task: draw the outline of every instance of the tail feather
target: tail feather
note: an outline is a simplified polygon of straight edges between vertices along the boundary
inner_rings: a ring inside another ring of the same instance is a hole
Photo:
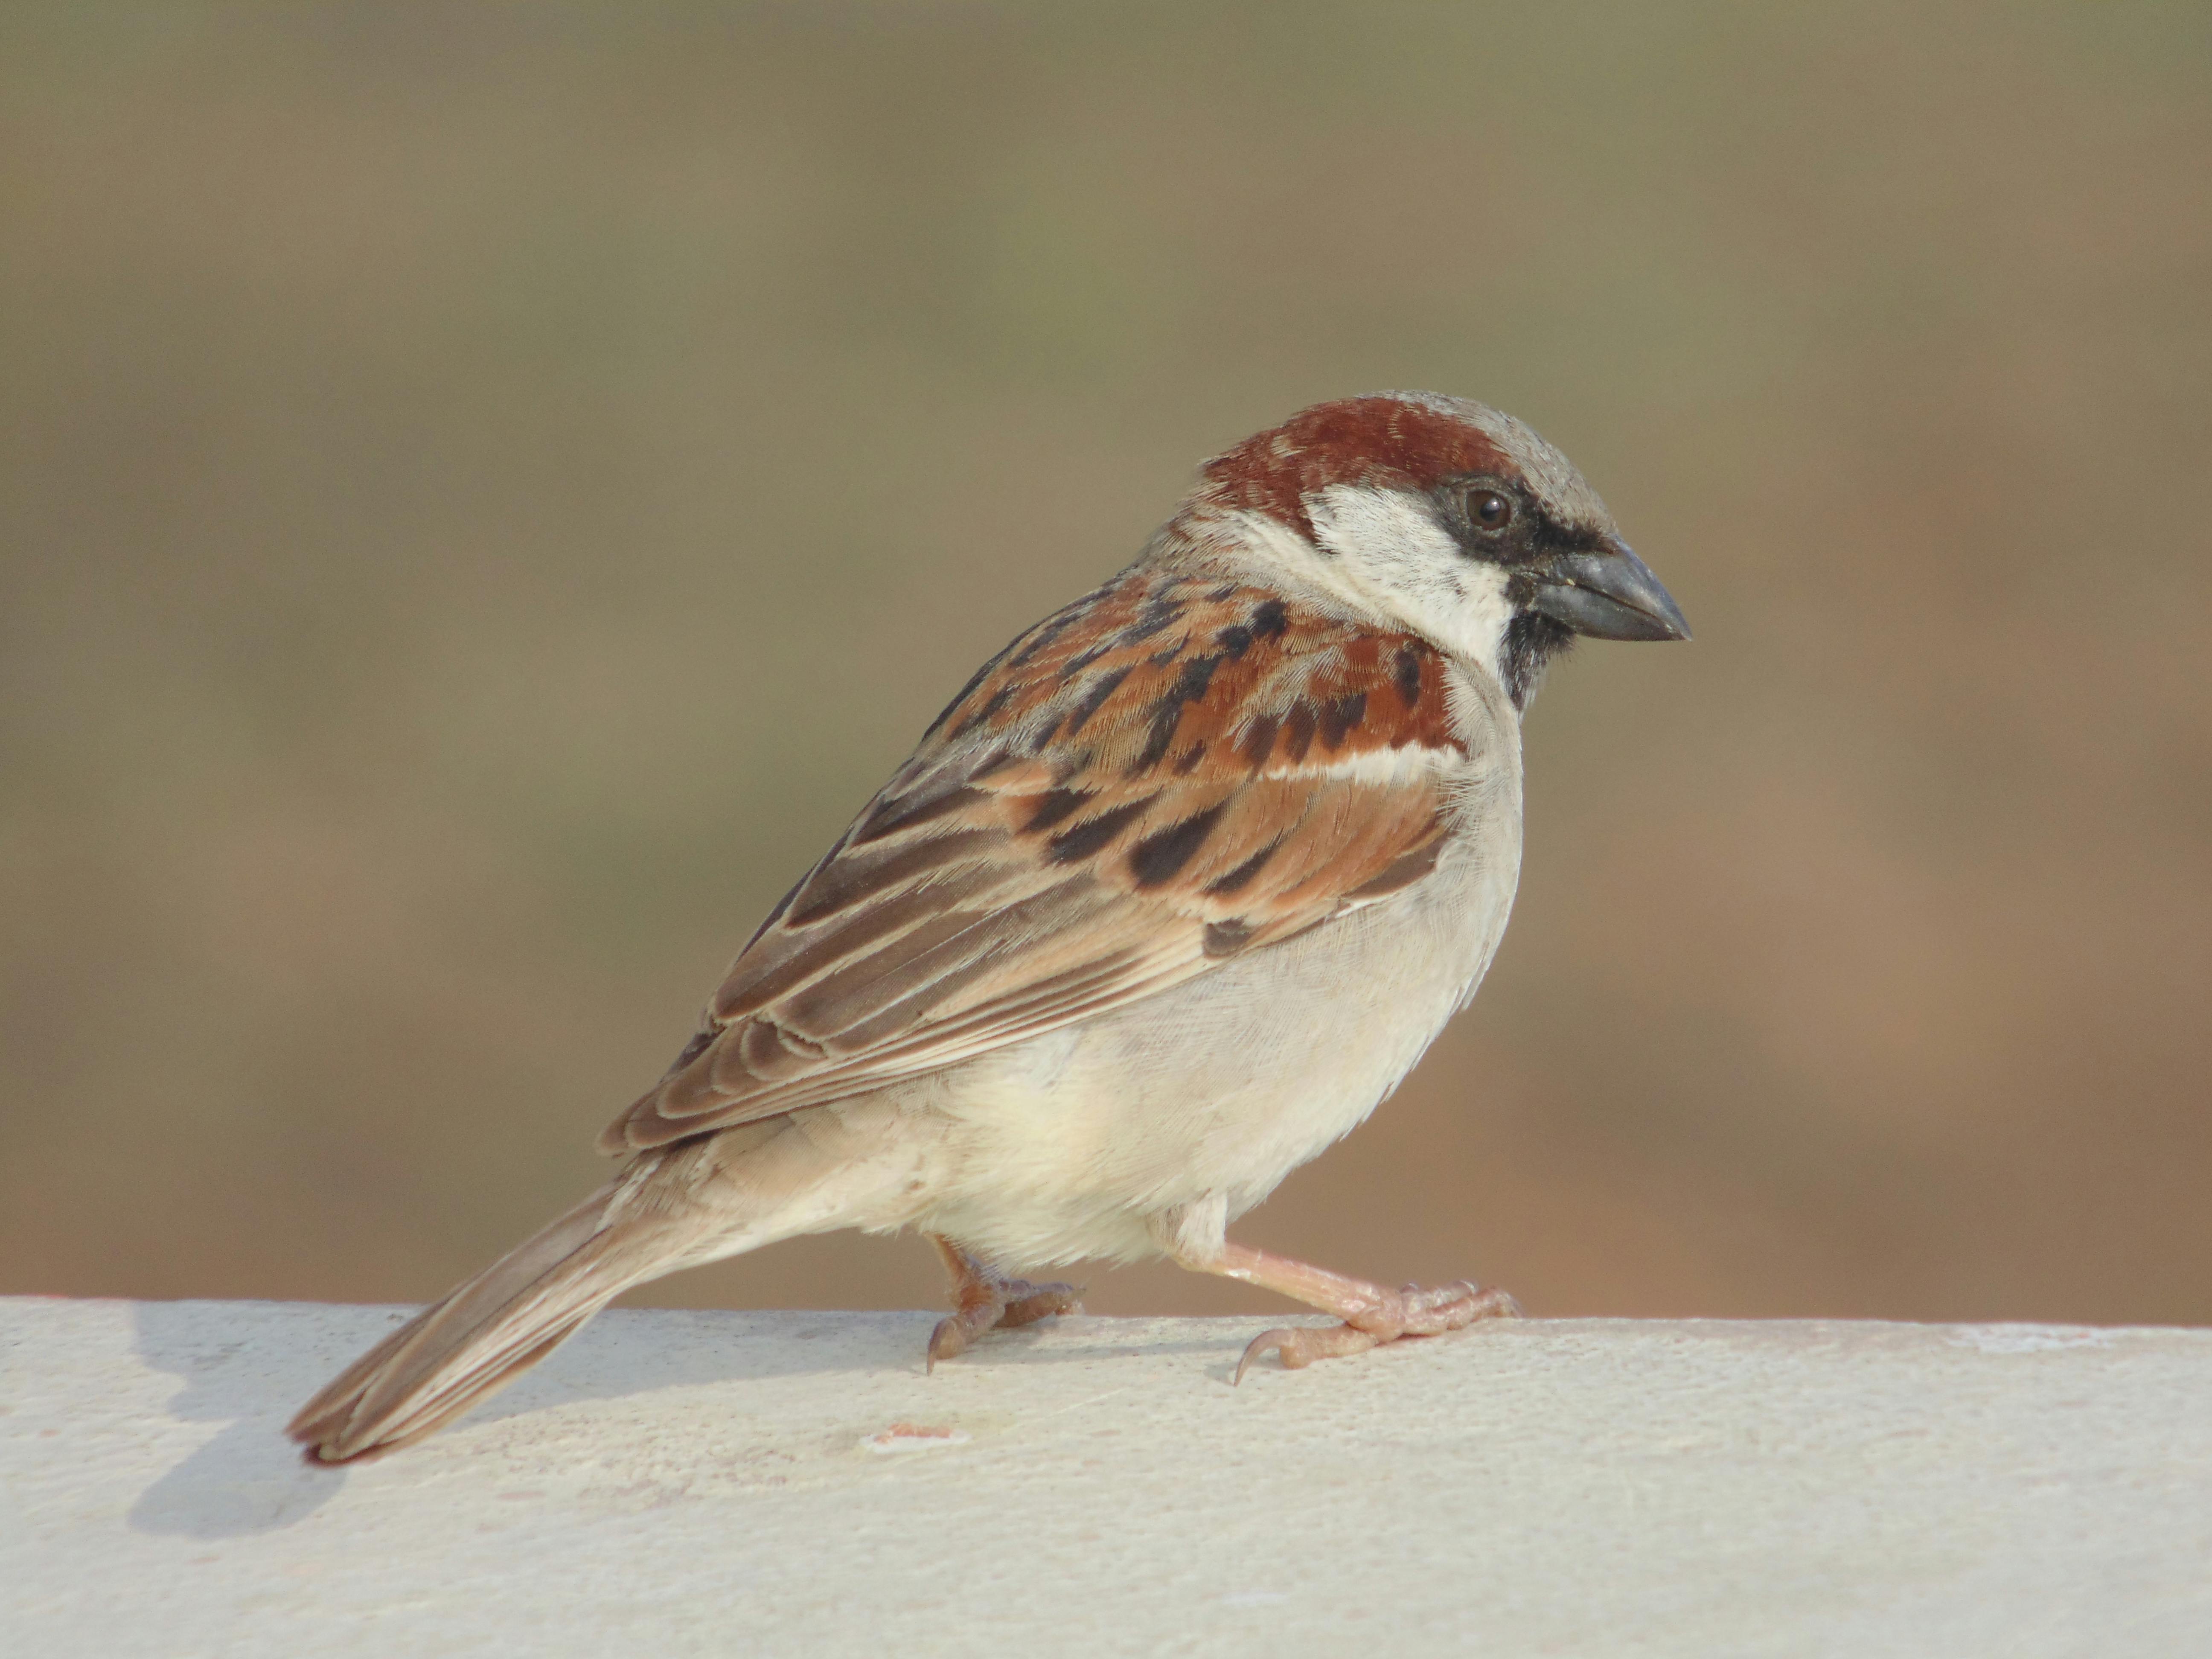
[[[902,1120],[886,1110],[860,1131],[836,1113],[761,1120],[639,1154],[616,1179],[376,1345],[306,1405],[287,1428],[315,1462],[339,1462],[380,1454],[428,1435],[534,1365],[623,1290],[661,1274],[850,1219],[855,1205],[904,1179],[905,1164],[879,1161],[880,1137],[897,1134]]]
[[[376,1345],[301,1408],[286,1430],[317,1462],[340,1462],[386,1452],[424,1437],[509,1382],[550,1352],[622,1291],[672,1266],[668,1216],[632,1213],[611,1222],[608,1212],[626,1184],[619,1181],[602,1189]]]

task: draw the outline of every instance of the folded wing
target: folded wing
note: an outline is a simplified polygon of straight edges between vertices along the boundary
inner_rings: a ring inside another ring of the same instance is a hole
[[[601,1138],[610,1153],[651,1146],[918,1075],[1149,995],[1419,882],[1434,867],[1446,830],[1449,779],[1465,759],[1447,707],[1449,665],[1417,637],[1374,630],[1235,583],[1135,570],[1045,620],[989,663],[931,728],[921,747],[819,865],[787,897],[739,957],[676,1065]]]

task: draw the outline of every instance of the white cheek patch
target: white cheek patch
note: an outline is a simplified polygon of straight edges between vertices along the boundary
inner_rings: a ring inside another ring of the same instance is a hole
[[[1508,574],[1497,564],[1462,558],[1461,589],[1455,610],[1449,619],[1439,618],[1429,631],[1431,636],[1453,646],[1467,656],[1486,665],[1503,678],[1501,665],[1504,634],[1516,612],[1507,593]]]
[[[1506,627],[1515,613],[1506,594],[1507,574],[1498,565],[1469,558],[1419,501],[1399,491],[1336,484],[1308,500],[1318,543],[1336,557],[1314,562],[1328,567],[1340,586],[1368,605],[1406,623],[1415,630],[1497,671]]]

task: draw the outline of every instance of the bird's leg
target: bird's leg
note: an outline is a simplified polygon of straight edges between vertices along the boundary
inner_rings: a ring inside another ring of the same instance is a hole
[[[927,1367],[963,1352],[975,1338],[991,1328],[1019,1327],[1048,1316],[1083,1312],[1079,1287],[1062,1283],[1038,1284],[1007,1277],[978,1261],[957,1243],[940,1235],[928,1234],[952,1279],[951,1294],[956,1312],[936,1325],[928,1346]]]
[[[1188,1267],[1253,1284],[1334,1314],[1345,1322],[1335,1328],[1279,1328],[1263,1332],[1247,1346],[1237,1364],[1236,1382],[1258,1357],[1273,1349],[1286,1369],[1300,1369],[1318,1358],[1353,1354],[1407,1336],[1425,1336],[1460,1328],[1484,1317],[1519,1316],[1519,1305],[1510,1294],[1464,1281],[1428,1290],[1412,1285],[1397,1291],[1243,1245],[1224,1242],[1218,1255],[1183,1261]]]

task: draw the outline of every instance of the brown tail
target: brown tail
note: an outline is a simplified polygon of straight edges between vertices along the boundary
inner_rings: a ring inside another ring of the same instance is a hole
[[[379,1343],[302,1407],[286,1430],[317,1462],[340,1462],[386,1452],[424,1437],[519,1376],[556,1347],[623,1290],[678,1264],[672,1218],[665,1212],[640,1214],[617,1201],[637,1185],[634,1176],[611,1183]]]
[[[314,1460],[333,1463],[381,1453],[423,1437],[545,1357],[623,1290],[683,1267],[721,1258],[841,1221],[840,1204],[902,1178],[902,1164],[883,1163],[870,1136],[904,1133],[898,1115],[884,1112],[864,1133],[837,1115],[808,1124],[781,1116],[747,1123],[639,1153],[617,1178],[377,1345],[303,1407],[287,1429]]]

